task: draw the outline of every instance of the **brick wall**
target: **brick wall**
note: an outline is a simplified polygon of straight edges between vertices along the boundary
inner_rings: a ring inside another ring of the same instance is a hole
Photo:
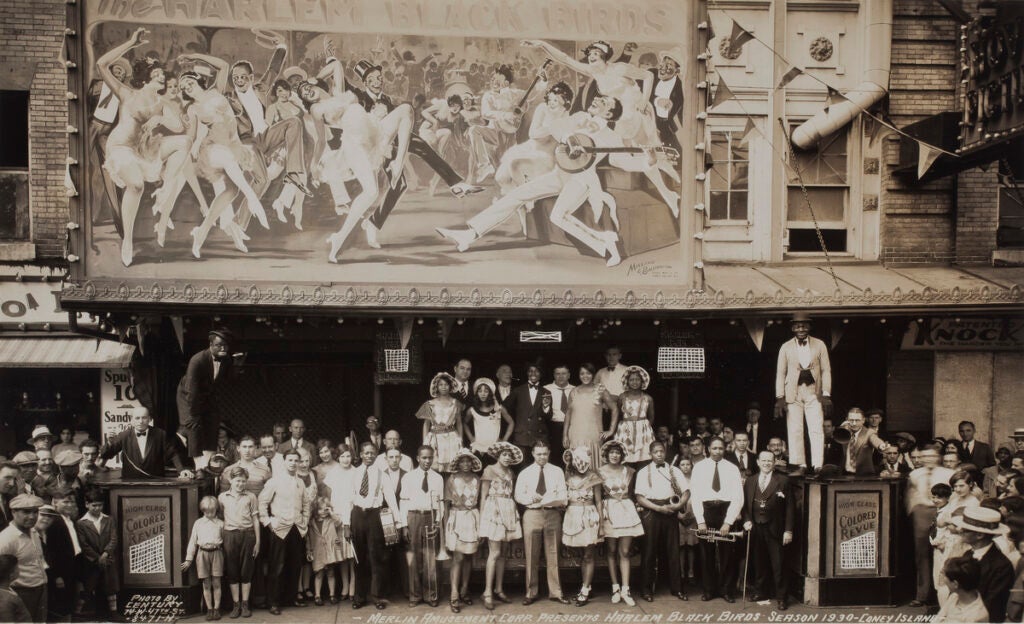
[[[68,220],[68,202],[64,189],[65,164],[68,152],[65,130],[67,123],[66,70],[58,61],[65,26],[66,0],[3,0],[0,4],[0,89],[30,88],[30,181],[31,237],[36,246],[37,258],[44,261],[62,258],[65,227]]]
[[[988,172],[978,169],[972,169],[959,174],[957,178],[956,253],[957,264],[989,264],[991,260],[991,252],[996,246],[996,234],[998,223],[998,201],[999,189],[997,175],[997,166],[994,162]]]

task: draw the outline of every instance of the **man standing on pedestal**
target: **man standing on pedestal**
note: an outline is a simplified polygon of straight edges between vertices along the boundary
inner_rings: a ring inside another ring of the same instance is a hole
[[[217,435],[220,424],[220,416],[214,395],[231,375],[234,362],[230,350],[235,338],[228,329],[218,328],[208,332],[208,348],[195,354],[190,360],[185,375],[181,378],[177,390],[177,403],[179,422],[178,434],[186,444],[188,455],[194,459],[196,470],[204,470],[217,445]]]
[[[829,356],[824,342],[809,335],[811,325],[809,315],[796,312],[791,323],[794,338],[783,344],[779,352],[776,377],[776,396],[775,415],[777,419],[785,414],[787,418],[788,442],[791,463],[797,466],[797,474],[801,474],[807,470],[804,442],[804,423],[806,419],[811,451],[811,465],[815,471],[823,466],[823,416],[831,416],[832,404],[830,396],[832,380]]]
[[[786,574],[783,559],[783,547],[792,542],[795,511],[794,498],[791,491],[788,477],[774,470],[774,455],[766,450],[758,454],[757,462],[759,471],[756,477],[748,478],[744,486],[744,508],[747,519],[744,528],[751,533],[748,537],[751,541],[750,560],[755,563],[755,577],[754,584],[757,593],[751,602],[758,602],[769,597],[773,588],[779,610],[787,609],[787,589]],[[773,581],[773,587],[768,584]]]

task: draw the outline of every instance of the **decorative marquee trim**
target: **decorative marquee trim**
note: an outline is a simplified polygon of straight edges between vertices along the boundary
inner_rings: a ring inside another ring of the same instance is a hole
[[[831,294],[786,294],[780,289],[772,293],[733,293],[637,287],[633,289],[610,288],[578,289],[485,286],[452,288],[432,284],[378,286],[354,285],[328,286],[311,284],[277,285],[214,282],[180,283],[152,282],[147,285],[137,282],[88,280],[80,283],[66,282],[61,295],[62,306],[69,309],[86,309],[93,305],[197,305],[229,308],[260,307],[302,307],[327,310],[401,308],[557,310],[561,309],[668,310],[777,309],[808,308],[911,307],[925,305],[948,305],[952,306],[1017,304],[1024,301],[1024,287],[1016,283],[1009,289],[991,287],[911,290],[873,293],[869,288],[857,294],[844,294],[837,290]]]

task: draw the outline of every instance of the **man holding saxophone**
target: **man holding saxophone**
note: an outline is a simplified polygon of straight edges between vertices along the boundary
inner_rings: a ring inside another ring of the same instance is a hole
[[[439,585],[436,559],[441,547],[441,535],[444,489],[444,478],[431,468],[434,458],[434,449],[427,445],[419,446],[417,454],[418,467],[405,474],[401,481],[400,496],[400,514],[404,520],[405,540],[413,554],[409,570],[409,581],[410,589],[409,606],[414,607],[424,600],[432,607],[438,606]]]

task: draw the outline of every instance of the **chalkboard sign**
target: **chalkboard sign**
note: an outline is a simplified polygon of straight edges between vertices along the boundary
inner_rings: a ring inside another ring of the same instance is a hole
[[[879,573],[879,544],[881,537],[881,507],[880,492],[835,492],[835,538],[832,543],[836,550],[834,575],[839,576],[872,576]]]
[[[170,496],[144,496],[136,497],[126,496],[121,498],[122,567],[126,584],[165,585],[172,585],[171,528],[172,501]]]
[[[162,591],[158,590],[150,592],[143,590],[134,590],[126,593],[122,592],[120,599],[123,605],[121,611],[124,618],[130,622],[174,622],[187,615],[185,597],[179,590]]]

